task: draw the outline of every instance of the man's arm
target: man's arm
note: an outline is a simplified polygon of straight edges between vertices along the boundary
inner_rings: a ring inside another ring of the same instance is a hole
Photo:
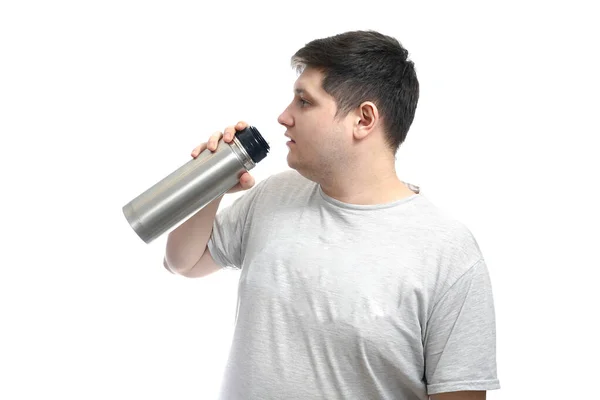
[[[453,392],[436,394],[429,397],[432,400],[486,400],[486,391],[461,391],[459,392]]]
[[[218,208],[223,196],[222,195],[207,205],[193,216],[169,233],[163,263],[164,267],[171,272],[188,277],[199,277],[207,275],[220,269],[220,267],[214,260],[208,249],[207,245],[212,233],[213,226]],[[191,156],[196,159],[203,151],[215,151],[219,145],[221,138],[226,143],[232,142],[237,131],[241,131],[249,126],[247,122],[241,121],[234,126],[229,126],[222,132],[216,132],[209,138],[208,142],[200,144],[192,151]],[[239,177],[239,183],[225,193],[233,193],[254,187],[255,181],[250,173],[246,172]]]
[[[220,269],[212,258],[208,249],[207,244],[210,237],[217,210],[223,196],[221,196],[199,211],[193,216],[170,233],[169,232],[163,264],[171,272],[188,277],[199,277],[207,275]]]

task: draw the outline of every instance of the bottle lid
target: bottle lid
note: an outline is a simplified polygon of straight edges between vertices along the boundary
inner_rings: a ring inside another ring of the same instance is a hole
[[[252,126],[250,126],[245,129],[236,133],[237,138],[253,161],[257,163],[266,157],[270,149],[270,147],[257,129]]]

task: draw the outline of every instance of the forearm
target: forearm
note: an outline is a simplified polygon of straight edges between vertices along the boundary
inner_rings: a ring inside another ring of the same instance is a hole
[[[168,234],[165,255],[165,259],[166,267],[175,273],[181,273],[187,271],[193,267],[203,255],[210,237],[217,210],[221,201],[223,196],[220,196],[207,205],[182,224]]]

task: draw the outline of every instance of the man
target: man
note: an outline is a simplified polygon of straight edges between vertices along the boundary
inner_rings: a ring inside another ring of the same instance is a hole
[[[413,62],[407,59],[408,53],[395,39],[372,31],[358,31],[312,41],[291,58],[300,75],[294,86],[294,99],[278,118],[289,140],[287,162],[291,169],[271,176],[255,185],[253,177],[246,172],[231,192],[253,188],[217,215],[220,197],[169,234],[164,265],[173,272],[189,277],[201,277],[228,265],[241,269],[236,327],[222,390],[222,399],[433,399],[437,400],[484,399],[487,390],[500,388],[496,373],[494,304],[486,264],[473,236],[465,226],[442,213],[419,192],[419,187],[400,181],[395,172],[395,152],[404,140],[415,115],[419,89]],[[241,122],[218,133],[192,151],[193,158],[206,149],[214,152],[221,137],[227,142],[248,124]]]

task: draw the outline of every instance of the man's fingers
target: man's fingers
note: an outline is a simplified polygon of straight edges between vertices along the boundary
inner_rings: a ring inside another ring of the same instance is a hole
[[[226,143],[230,143],[233,139],[233,138],[237,131],[241,131],[248,127],[250,125],[246,122],[244,121],[239,121],[236,125],[232,126],[228,126],[224,131],[223,134],[223,138]]]
[[[200,153],[206,149],[206,143],[202,143],[202,144],[198,146],[192,150],[191,155],[194,158],[196,158]]]
[[[247,128],[250,125],[244,121],[240,121],[235,125],[229,126],[222,132],[215,132],[211,135],[206,143],[203,143],[192,150],[191,157],[196,158],[203,151],[207,149],[214,152],[217,149],[219,141],[220,141],[222,137],[224,142],[228,143],[232,142],[235,135],[237,131],[241,131]],[[254,179],[252,178],[248,183],[249,187],[254,186]]]
[[[236,131],[235,126],[229,126],[224,130],[223,134],[223,138],[226,143],[230,143],[233,139],[234,134],[235,136]]]
[[[247,122],[243,121],[239,121],[235,126],[237,130],[243,130],[249,126],[249,124]]]
[[[224,136],[221,132],[215,132],[209,139],[208,141],[207,148],[212,151],[215,151],[217,148],[219,140]]]

